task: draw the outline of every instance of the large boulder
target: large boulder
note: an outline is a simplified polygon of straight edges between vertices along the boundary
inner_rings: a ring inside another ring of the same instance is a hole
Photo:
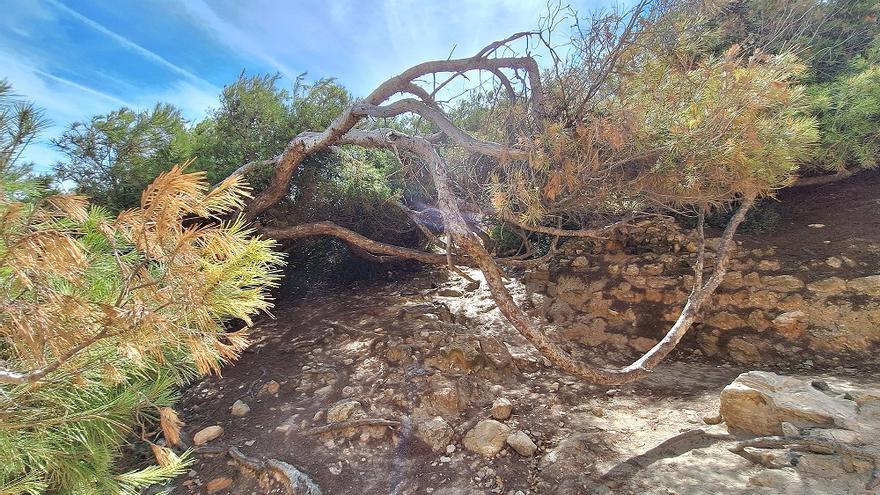
[[[857,403],[838,394],[827,393],[815,387],[808,381],[779,375],[770,372],[752,371],[742,374],[722,391],[721,396],[720,413],[730,431],[734,433],[747,433],[760,436],[779,435],[783,434],[782,423],[789,423],[800,428],[816,427],[854,429],[858,410]]]

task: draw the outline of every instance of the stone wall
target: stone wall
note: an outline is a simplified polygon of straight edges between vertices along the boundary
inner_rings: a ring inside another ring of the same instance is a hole
[[[876,358],[880,342],[880,275],[868,263],[855,261],[844,256],[814,259],[796,247],[762,246],[759,240],[749,239],[739,242],[725,280],[682,345],[686,350],[747,364],[799,361],[827,366],[839,365],[854,355],[861,360]],[[676,319],[692,285],[697,242],[671,222],[650,222],[635,225],[604,242],[572,240],[565,243],[557,260],[527,272],[524,279],[534,313],[543,318],[559,333],[558,339],[601,352],[612,360],[625,360],[652,347]],[[711,238],[707,240],[707,277],[714,260],[714,251],[720,239]]]

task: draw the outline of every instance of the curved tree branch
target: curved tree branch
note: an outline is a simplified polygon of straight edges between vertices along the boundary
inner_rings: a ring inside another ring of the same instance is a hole
[[[528,159],[528,151],[510,147],[493,142],[476,139],[453,124],[441,110],[430,107],[414,99],[403,99],[385,106],[376,106],[363,103],[354,105],[353,111],[356,115],[385,118],[394,117],[406,113],[414,113],[433,123],[447,136],[459,146],[473,153],[499,158],[509,158],[515,160],[523,160]]]
[[[293,138],[279,157],[263,162],[254,162],[241,166],[232,174],[241,174],[262,165],[275,162],[275,173],[268,187],[256,196],[245,210],[245,217],[251,221],[267,209],[282,200],[289,191],[291,178],[305,157],[337,144],[340,137],[355,127],[365,116],[357,114],[354,110],[358,105],[378,106],[394,95],[401,92],[418,93],[417,96],[424,97],[422,93],[413,89],[415,80],[428,74],[466,72],[474,70],[484,70],[492,72],[502,69],[519,69],[527,71],[530,82],[533,112],[538,116],[543,115],[542,89],[539,68],[536,61],[531,57],[510,57],[486,58],[483,54],[488,52],[481,51],[474,57],[426,62],[414,66],[382,83],[361,102],[343,111],[324,131],[317,133],[309,132],[303,133]]]

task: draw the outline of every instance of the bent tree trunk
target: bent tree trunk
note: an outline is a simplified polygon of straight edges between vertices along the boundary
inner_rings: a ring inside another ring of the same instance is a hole
[[[754,194],[741,198],[741,205],[729,222],[722,236],[715,265],[710,277],[703,283],[703,272],[705,252],[702,232],[703,214],[699,221],[700,245],[695,270],[695,283],[678,319],[655,346],[629,366],[617,369],[606,369],[577,361],[558,344],[548,339],[517,304],[506,287],[499,263],[510,266],[525,265],[534,260],[494,259],[465,219],[450,183],[446,163],[438,151],[435,136],[411,136],[388,129],[359,130],[356,125],[368,118],[391,118],[405,114],[416,115],[435,125],[451,144],[470,153],[500,160],[528,160],[529,150],[517,145],[508,145],[476,139],[453,124],[432,97],[443,83],[431,94],[415,84],[418,79],[443,73],[454,73],[446,82],[469,71],[487,71],[496,76],[503,70],[527,73],[527,78],[521,78],[525,95],[527,83],[531,101],[528,107],[538,126],[543,125],[542,89],[537,64],[532,57],[489,58],[491,54],[510,41],[530,34],[520,33],[500,42],[494,43],[471,58],[429,62],[418,65],[383,83],[364,100],[349,107],[321,133],[305,132],[295,137],[280,157],[243,165],[234,174],[242,174],[259,167],[274,166],[274,176],[268,188],[261,192],[245,210],[245,216],[252,220],[288,195],[291,178],[306,156],[333,146],[352,145],[387,149],[416,156],[427,166],[437,195],[437,204],[449,242],[445,255],[389,245],[369,239],[340,226],[327,222],[278,228],[263,228],[262,233],[277,239],[295,239],[315,235],[334,236],[370,255],[415,260],[426,263],[474,266],[482,272],[498,308],[515,329],[560,369],[594,383],[610,385],[628,383],[645,377],[673,350],[692,326],[701,308],[718,287],[726,273],[736,231],[755,199]],[[560,236],[598,237],[609,229],[571,230],[527,225],[511,215],[495,211],[497,220],[528,230]],[[386,101],[397,93],[407,93],[417,98],[405,98],[382,106]],[[451,251],[456,247],[461,251],[456,255]]]

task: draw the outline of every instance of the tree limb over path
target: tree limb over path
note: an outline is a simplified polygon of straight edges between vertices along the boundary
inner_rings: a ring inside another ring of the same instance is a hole
[[[739,206],[722,234],[713,269],[704,280],[705,254],[703,227],[706,208],[715,196],[700,200],[697,231],[700,241],[695,268],[694,285],[678,318],[655,346],[628,366],[609,369],[580,362],[547,337],[515,302],[505,283],[501,265],[525,266],[536,260],[494,259],[463,212],[471,210],[527,231],[548,235],[600,239],[627,221],[621,221],[602,228],[573,230],[532,224],[512,212],[497,207],[471,206],[457,197],[446,156],[437,135],[419,136],[384,128],[364,129],[362,125],[366,119],[415,115],[432,124],[449,146],[502,164],[512,162],[524,164],[524,170],[531,166],[534,150],[531,143],[539,141],[547,129],[544,89],[537,63],[533,57],[491,57],[508,41],[530,36],[525,32],[495,43],[470,58],[436,61],[419,64],[384,82],[363,100],[353,104],[321,132],[304,132],[294,138],[279,157],[245,165],[235,173],[242,173],[264,166],[274,166],[274,176],[266,189],[257,195],[244,212],[251,221],[289,194],[291,178],[306,156],[333,147],[345,145],[393,150],[398,156],[407,156],[425,167],[436,195],[436,207],[442,218],[442,228],[446,235],[447,253],[441,254],[394,246],[373,240],[330,222],[323,222],[285,227],[263,227],[260,232],[273,238],[293,240],[311,236],[334,236],[370,256],[384,260],[390,257],[420,261],[424,263],[472,266],[480,270],[500,311],[518,332],[559,368],[591,382],[612,385],[627,383],[644,378],[675,348],[697,319],[701,308],[716,290],[725,276],[734,244],[734,234],[762,189],[750,185],[725,201],[739,201]],[[519,97],[503,71],[512,71],[523,87],[523,104],[529,116],[524,121],[533,135],[509,144],[478,139],[454,123],[435,100],[436,92],[451,80],[470,71],[486,71],[497,80],[499,89],[515,100]],[[606,168],[589,179],[600,184],[605,179],[630,180],[639,185],[638,166],[656,154],[653,146],[650,153],[634,148],[626,156],[611,151],[603,158]],[[418,85],[423,77],[443,73],[453,74],[430,93]],[[603,65],[598,84],[605,84],[623,49],[608,50],[609,65]],[[586,139],[592,139],[589,129],[574,128],[565,130]],[[388,101],[400,93],[415,96]],[[601,92],[590,88],[590,97]],[[627,38],[617,41],[623,45],[632,39]],[[692,197],[700,198],[698,190]]]

